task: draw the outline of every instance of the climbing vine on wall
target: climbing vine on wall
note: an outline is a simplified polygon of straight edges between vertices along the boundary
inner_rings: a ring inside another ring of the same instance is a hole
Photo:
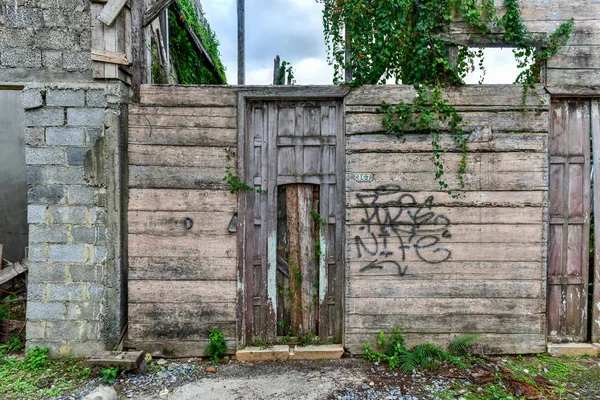
[[[519,68],[523,69],[516,82],[524,85],[524,97],[532,85],[539,82],[542,66],[566,43],[573,28],[573,19],[561,25],[556,32],[547,37],[536,37],[529,32],[522,20],[518,0],[505,0],[506,14],[501,18],[497,17],[493,0],[317,0],[324,4],[323,15],[324,32],[327,40],[329,61],[334,67],[334,84],[344,83],[344,70],[352,70],[351,85],[382,84],[391,79],[416,86],[417,94],[413,103],[393,105],[383,104],[380,112],[385,112],[384,125],[389,132],[399,135],[416,131],[430,132],[432,140],[433,160],[436,168],[435,177],[441,188],[456,197],[444,180],[444,166],[441,156],[445,148],[441,145],[440,130],[449,130],[462,156],[458,172],[460,184],[465,181],[467,146],[463,130],[465,123],[452,105],[443,99],[443,87],[463,85],[467,73],[474,70],[477,59],[482,60],[484,51],[451,44],[450,20],[461,19],[469,25],[474,32],[493,41],[492,26],[505,30],[504,41],[513,44]],[[537,40],[545,41],[546,47],[540,50],[531,43]],[[347,44],[350,50],[346,60]]]
[[[201,39],[206,49],[211,56],[216,67],[218,74],[224,83],[226,81],[225,70],[220,59],[219,46],[219,42],[214,32],[208,24],[201,24],[198,20],[195,7],[191,0],[177,0],[183,15],[176,15],[171,11],[169,11],[169,42],[171,57],[176,71],[177,79],[180,84],[214,84],[218,83],[216,78],[203,64],[190,43],[185,31],[177,22],[177,18],[186,22],[196,33]]]

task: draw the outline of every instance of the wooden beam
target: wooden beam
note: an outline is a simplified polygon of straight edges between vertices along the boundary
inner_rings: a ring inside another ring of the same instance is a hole
[[[109,0],[104,7],[98,18],[103,23],[108,26],[112,25],[115,20],[127,2],[127,0]]]
[[[175,1],[173,0],[155,0],[153,4],[146,11],[143,16],[142,26],[144,27],[150,24],[154,20],[166,9]]]
[[[224,83],[224,82],[218,73],[211,55],[207,51],[200,37],[196,33],[185,21],[180,19],[179,16],[183,15],[182,11],[177,1],[174,1],[171,5],[171,10],[175,13],[177,17],[176,19],[178,23],[186,32],[186,34],[196,53],[220,84]]]
[[[10,281],[15,277],[28,270],[27,266],[23,264],[19,263],[14,264],[10,265],[0,271],[0,285]]]
[[[591,128],[593,151],[592,149],[593,171],[593,201],[594,235],[595,239],[594,244],[594,274],[593,279],[594,283],[593,288],[594,292],[593,297],[592,315],[587,317],[592,319],[592,330],[591,334],[592,342],[597,342],[600,338],[600,239],[600,208],[598,207],[600,204],[600,102],[596,99],[591,100],[590,115]]]
[[[131,64],[127,59],[125,54],[111,51],[103,50],[92,50],[91,57],[92,61],[96,61],[127,66]]]

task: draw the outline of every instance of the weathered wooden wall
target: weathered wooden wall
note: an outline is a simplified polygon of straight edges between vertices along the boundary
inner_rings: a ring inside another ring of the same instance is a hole
[[[231,352],[235,349],[236,319],[236,234],[227,232],[230,222],[237,209],[237,196],[232,194],[223,180],[227,166],[236,174],[237,98],[233,88],[197,87],[142,86],[140,104],[129,108],[129,210],[128,214],[129,288],[129,314],[128,345],[166,356],[182,356],[203,355],[207,342],[208,329],[218,329],[226,334]]]
[[[600,4],[597,0],[521,0],[522,18],[530,31],[537,34],[552,34],[561,23],[567,22],[570,18],[574,18],[575,24],[571,38],[565,47],[561,49],[557,55],[548,61],[545,85],[549,86],[552,94],[562,94],[571,90],[570,94],[576,94],[571,87],[587,87],[584,92],[600,96]],[[463,22],[453,23],[452,30],[458,40],[467,40],[470,32]],[[504,14],[503,4],[505,0],[494,0],[500,15]],[[473,46],[479,45],[473,40]]]
[[[541,86],[527,97],[529,112],[523,114],[521,86],[480,85],[451,90],[446,96],[468,122],[471,130],[465,185],[457,200],[440,191],[434,179],[430,139],[427,135],[410,135],[400,138],[382,132],[382,115],[373,112],[381,102],[396,103],[409,100],[415,95],[411,87],[364,87],[353,90],[346,98],[346,253],[347,283],[345,345],[351,352],[361,353],[365,342],[375,343],[377,332],[401,328],[410,344],[432,341],[444,344],[460,333],[482,333],[479,349],[491,353],[518,353],[544,351],[546,340],[546,217],[548,178],[548,97]],[[454,190],[459,189],[456,172],[460,155],[446,136],[444,142],[449,151],[443,157],[448,169],[446,179]],[[356,173],[373,173],[372,182],[356,182]]]

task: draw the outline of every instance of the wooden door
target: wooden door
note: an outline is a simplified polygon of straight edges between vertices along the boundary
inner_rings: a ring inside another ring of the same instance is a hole
[[[587,308],[589,269],[589,242],[590,220],[590,115],[589,100],[580,100],[558,99],[552,101],[550,142],[549,225],[548,278],[548,323],[549,341],[587,341]]]
[[[323,222],[319,231],[318,282],[318,335],[323,340],[341,341],[342,332],[343,270],[342,244],[343,224],[343,136],[341,103],[337,101],[247,101],[245,119],[243,167],[245,182],[249,182],[254,190],[245,192],[241,210],[244,220],[242,249],[244,263],[241,280],[245,287],[244,330],[246,344],[256,340],[275,341],[277,336],[278,289],[277,284],[277,209],[281,204],[282,188],[292,185],[312,186],[316,188],[318,200],[318,213]],[[302,235],[312,235],[311,229],[303,229]]]

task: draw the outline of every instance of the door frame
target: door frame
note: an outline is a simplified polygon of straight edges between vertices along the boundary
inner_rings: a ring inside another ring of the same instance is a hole
[[[346,86],[304,86],[300,87],[288,86],[275,86],[267,88],[252,87],[242,88],[238,93],[238,108],[237,123],[238,135],[237,158],[238,176],[244,177],[246,173],[245,165],[246,161],[245,156],[246,110],[248,102],[257,100],[274,101],[280,100],[289,101],[339,99],[342,103],[341,110],[341,124],[345,137],[345,96],[350,92],[350,88]],[[240,190],[237,195],[238,207],[237,238],[237,305],[236,309],[237,331],[236,351],[246,346],[246,331],[247,327],[246,316],[247,305],[246,298],[246,269],[245,262],[246,256],[245,229],[246,193]],[[345,257],[341,257],[343,281],[346,281],[346,274]],[[345,318],[342,318],[342,343],[345,336]],[[345,176],[341,178],[342,186],[341,190],[345,193]],[[343,293],[341,299],[343,311],[345,309],[345,293]],[[343,159],[341,163],[345,167],[345,151],[342,151]],[[345,238],[341,237],[341,243],[345,243]],[[342,229],[342,236],[346,229]],[[345,175],[345,170],[340,172]],[[342,248],[337,251],[344,251]]]

